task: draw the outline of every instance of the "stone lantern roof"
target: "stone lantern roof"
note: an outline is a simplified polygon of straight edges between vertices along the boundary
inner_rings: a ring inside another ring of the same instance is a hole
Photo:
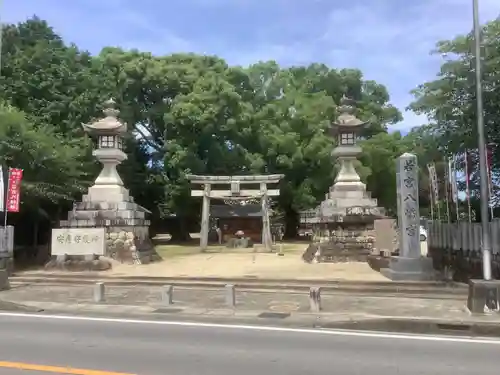
[[[359,119],[353,114],[354,110],[353,101],[345,96],[341,100],[339,108],[338,106],[339,113],[339,117],[338,115],[337,120],[332,123],[332,131],[336,134],[343,131],[354,132],[359,131],[367,125],[369,121],[363,121]]]
[[[127,128],[127,124],[120,121],[117,117],[121,111],[115,108],[115,102],[113,99],[109,99],[104,103],[104,107],[103,113],[105,117],[93,123],[89,124],[82,124],[85,131],[91,134],[102,135],[117,135],[126,132]]]

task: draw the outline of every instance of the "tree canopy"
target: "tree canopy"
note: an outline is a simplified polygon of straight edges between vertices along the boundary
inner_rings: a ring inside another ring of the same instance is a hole
[[[475,57],[473,51],[473,35],[470,33],[458,36],[452,40],[442,41],[438,43],[433,53],[442,56],[443,60],[440,70],[435,80],[424,83],[414,90],[415,100],[409,107],[417,113],[428,115],[429,123],[424,132],[434,139],[433,149],[443,155],[457,154],[462,155],[467,151],[472,159],[472,185],[473,194],[477,194],[478,171],[476,97]],[[497,171],[500,166],[500,150],[497,146],[500,141],[500,20],[495,20],[485,25],[482,30],[481,57],[481,77],[483,88],[483,100],[485,129],[487,141],[492,147],[492,170]],[[494,186],[498,185],[498,174],[493,172]],[[462,157],[461,169],[465,169],[465,161]]]
[[[336,106],[344,95],[356,100],[356,116],[371,123],[362,135],[363,154],[359,163],[359,172],[373,195],[390,211],[395,211],[395,159],[404,152],[416,152],[423,167],[428,162],[442,159],[442,155],[473,147],[474,139],[471,130],[474,95],[467,73],[471,58],[468,48],[470,35],[438,44],[438,53],[453,54],[453,58],[445,62],[436,81],[425,83],[414,92],[416,100],[411,109],[429,116],[430,124],[405,135],[389,132],[390,126],[402,121],[402,114],[391,103],[386,87],[377,82],[365,79],[361,71],[354,69],[337,69],[316,63],[305,66],[284,67],[273,61],[258,62],[247,67],[232,66],[219,57],[184,53],[159,56],[143,51],[107,47],[95,56],[63,41],[45,21],[35,17],[19,24],[4,26],[3,33],[0,108],[0,157],[5,165],[25,168],[22,201],[23,210],[67,204],[80,196],[96,176],[99,167],[91,156],[91,141],[82,131],[81,124],[99,117],[103,102],[111,97],[117,101],[121,119],[130,125],[125,147],[129,158],[120,168],[123,179],[138,203],[153,211],[153,221],[160,227],[164,218],[170,221],[166,229],[179,239],[186,239],[190,223],[198,221],[200,203],[190,197],[186,174],[229,175],[283,173],[285,177],[280,186],[281,194],[274,204],[286,220],[287,234],[294,235],[299,211],[316,206],[332,184],[337,168],[331,154],[336,141],[329,136],[329,128],[336,117]],[[490,141],[500,137],[498,129],[499,98],[500,24],[495,22],[485,27],[485,102]],[[422,168],[422,202],[427,202],[426,170]]]

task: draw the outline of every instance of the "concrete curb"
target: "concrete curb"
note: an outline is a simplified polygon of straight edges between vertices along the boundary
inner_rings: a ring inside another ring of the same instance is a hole
[[[17,312],[21,312],[34,313],[38,312],[43,311],[43,309],[35,306],[16,303],[8,301],[0,300],[0,311]]]
[[[443,319],[393,316],[379,316],[362,314],[324,313],[290,313],[285,317],[279,318],[259,317],[264,311],[238,310],[226,309],[212,310],[171,306],[143,306],[96,304],[70,304],[43,302],[26,302],[26,307],[32,310],[27,312],[36,312],[49,315],[66,315],[105,318],[140,319],[146,320],[224,324],[231,324],[288,327],[295,328],[334,329],[419,334],[430,334],[489,337],[500,337],[500,316],[484,316],[476,317],[471,315],[469,319],[460,321]]]
[[[53,278],[60,279],[92,279],[111,280],[148,281],[153,281],[167,283],[171,284],[173,280],[179,282],[220,283],[229,284],[240,283],[277,284],[295,285],[312,284],[355,286],[376,286],[381,287],[385,286],[396,287],[434,287],[438,286],[452,288],[458,288],[466,286],[465,284],[452,282],[438,281],[433,281],[429,282],[423,281],[399,282],[387,281],[362,281],[335,279],[328,280],[314,279],[303,279],[299,278],[295,279],[261,278],[253,277],[235,277],[231,278],[223,277],[171,277],[149,276],[111,276],[101,273],[96,272],[74,273],[50,273],[44,274],[27,272],[23,273],[15,272],[12,276],[17,277]]]
[[[182,278],[130,278],[98,277],[65,277],[53,276],[47,277],[15,276],[10,278],[10,282],[14,284],[20,284],[73,285],[81,285],[94,284],[99,281],[111,286],[160,286],[168,284],[177,287],[196,289],[217,289],[222,288],[227,284],[235,285],[239,290],[263,290],[297,292],[309,291],[312,286],[321,287],[324,292],[340,292],[362,294],[405,294],[411,296],[424,296],[447,299],[467,296],[467,286],[462,284],[426,283],[367,283],[363,282],[357,283],[337,281],[329,281],[311,280],[307,281],[297,280],[288,282],[284,281],[275,282],[257,280],[225,279],[221,281],[199,281]]]

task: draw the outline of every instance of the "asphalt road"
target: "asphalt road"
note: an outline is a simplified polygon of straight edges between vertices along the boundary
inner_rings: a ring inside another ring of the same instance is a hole
[[[0,313],[0,374],[37,374],[58,373],[92,375],[138,374],[147,375],[258,375],[262,374],[285,375],[327,374],[414,375],[420,374],[461,375],[479,374],[484,375],[498,375],[500,367],[500,341],[477,339],[434,337],[331,331],[297,330],[260,327],[248,328],[236,326],[226,327],[206,324],[136,321],[113,319],[108,320],[80,318],[70,319],[35,317]]]

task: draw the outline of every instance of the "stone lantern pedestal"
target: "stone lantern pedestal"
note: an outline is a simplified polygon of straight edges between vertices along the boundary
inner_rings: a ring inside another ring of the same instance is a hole
[[[150,222],[145,217],[150,212],[134,202],[118,173],[116,167],[123,161],[127,159],[127,155],[122,151],[122,137],[128,126],[117,119],[119,111],[113,107],[115,103],[111,100],[105,103],[104,118],[92,124],[83,124],[85,131],[97,138],[97,147],[92,153],[103,166],[101,172],[80,202],[75,203],[72,211],[68,212],[68,219],[60,222],[60,229],[54,229],[52,236],[52,248],[57,247],[57,256],[53,256],[47,267],[54,267],[79,270],[84,269],[105,269],[111,267],[111,262],[104,260],[110,258],[123,263],[136,264],[143,264],[160,259],[155,251],[149,236],[149,228]],[[99,234],[98,228],[102,228],[104,250],[99,249],[100,240],[96,240],[96,249],[94,253],[89,249],[90,241],[84,246],[84,237],[90,238],[90,232],[95,239]],[[63,255],[65,243],[68,252]],[[66,242],[54,243],[58,239]]]
[[[303,257],[307,262],[333,262],[366,261],[372,250],[375,239],[374,234],[374,221],[384,216],[384,209],[377,206],[377,200],[372,198],[365,185],[361,180],[355,168],[357,157],[363,150],[356,144],[360,131],[368,124],[353,116],[353,107],[347,98],[343,98],[342,102],[339,108],[340,115],[332,125],[332,134],[338,138],[338,146],[331,152],[340,165],[340,170],[324,201],[314,210],[305,212],[301,219],[302,223],[313,227],[314,243],[307,249]]]

